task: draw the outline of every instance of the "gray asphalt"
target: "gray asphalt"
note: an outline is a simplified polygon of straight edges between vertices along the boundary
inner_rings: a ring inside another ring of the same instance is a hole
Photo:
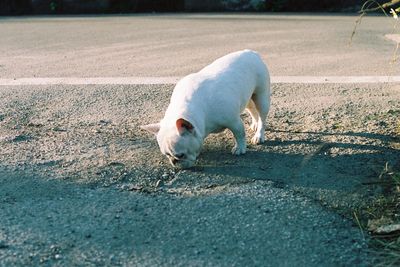
[[[165,194],[146,194],[131,192],[122,192],[112,188],[92,188],[62,181],[48,180],[38,177],[2,173],[0,181],[2,195],[0,213],[0,266],[37,266],[41,264],[55,266],[323,266],[365,266],[368,260],[366,245],[361,239],[359,230],[353,227],[350,222],[323,208],[318,204],[287,190],[274,187],[270,182],[256,182],[232,187],[224,192],[200,197],[187,197]]]
[[[389,133],[395,128],[397,101],[387,102],[400,97],[395,87],[380,85],[322,85],[304,86],[273,85],[273,105],[269,117],[266,145],[250,146],[247,154],[242,157],[231,156],[232,138],[226,132],[208,138],[196,169],[187,171],[175,172],[159,151],[153,136],[139,130],[139,125],[159,120],[168,103],[173,85],[153,86],[60,86],[2,87],[0,94],[0,163],[0,266],[52,265],[69,266],[127,266],[367,266],[376,259],[368,245],[368,235],[364,237],[350,215],[371,192],[362,183],[375,179],[386,162],[395,163],[399,157]],[[377,124],[371,116],[385,119]],[[381,110],[375,113],[369,109]]]
[[[349,41],[357,16],[323,15],[318,16],[296,15],[189,15],[181,15],[154,15],[87,17],[0,18],[0,78],[41,77],[61,77],[180,76],[196,71],[208,64],[215,59],[230,52],[246,48],[258,51],[270,67],[271,75],[380,75],[399,74],[399,63],[392,65],[388,64],[392,58],[395,46],[392,42],[385,40],[384,35],[393,32],[394,19],[386,17],[365,17],[358,29],[350,47]]]
[[[0,266],[346,266],[369,266],[375,259],[368,246],[368,236],[364,237],[355,223],[341,208],[348,205],[352,210],[368,193],[361,183],[376,178],[385,163],[400,160],[391,135],[395,130],[399,87],[382,85],[274,85],[266,145],[250,146],[247,154],[241,158],[230,156],[231,137],[226,132],[207,139],[204,152],[199,160],[199,167],[189,171],[174,172],[160,153],[153,138],[138,129],[140,124],[153,122],[161,118],[171,93],[172,85],[128,85],[82,86],[0,86]],[[0,78],[47,77],[180,76],[199,69],[217,57],[234,50],[249,48],[260,52],[274,75],[387,75],[398,70],[388,63],[392,56],[393,45],[382,37],[392,29],[386,18],[367,18],[361,25],[352,46],[347,46],[355,16],[214,15],[167,15],[159,16],[0,18]]]

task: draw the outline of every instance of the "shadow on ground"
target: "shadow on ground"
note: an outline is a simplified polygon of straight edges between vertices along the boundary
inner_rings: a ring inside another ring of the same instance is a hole
[[[180,265],[203,266],[259,266],[269,262],[271,266],[300,264],[309,266],[354,264],[365,263],[368,258],[365,242],[356,228],[351,228],[351,223],[332,213],[328,213],[320,206],[290,191],[271,187],[269,182],[258,181],[247,184],[232,186],[222,192],[202,197],[186,197],[174,194],[127,192],[107,187],[98,187],[25,174],[0,171],[0,261],[7,266],[40,265],[62,266],[69,265],[91,265],[102,266],[115,265],[174,266]]]
[[[177,194],[209,194],[233,185],[249,183],[256,180],[272,181],[278,187],[288,186],[333,207],[355,205],[367,197],[372,196],[380,189],[366,184],[377,179],[385,166],[399,166],[399,137],[393,137],[400,112],[396,104],[399,90],[390,86],[328,85],[315,87],[303,85],[290,86],[274,85],[265,144],[257,146],[250,145],[246,155],[238,157],[230,155],[233,139],[229,131],[210,136],[206,141],[203,151],[194,170],[184,171],[174,171],[159,151],[154,137],[139,129],[140,125],[155,122],[162,118],[162,111],[166,109],[172,89],[171,85],[147,86],[67,86],[37,86],[27,90],[23,87],[3,88],[0,95],[3,100],[0,104],[0,158],[2,166],[12,171],[28,172],[55,179],[63,179],[86,184],[110,186],[151,193],[164,191]],[[244,115],[243,119],[248,126],[248,117]]]

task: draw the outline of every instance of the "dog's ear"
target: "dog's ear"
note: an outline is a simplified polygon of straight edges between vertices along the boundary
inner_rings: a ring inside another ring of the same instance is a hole
[[[181,135],[187,132],[192,133],[194,132],[194,126],[188,121],[182,118],[181,118],[176,121],[176,126],[179,133]]]
[[[140,126],[140,128],[154,134],[154,135],[158,135],[157,134],[160,128],[160,123],[156,123],[152,124],[144,125]]]

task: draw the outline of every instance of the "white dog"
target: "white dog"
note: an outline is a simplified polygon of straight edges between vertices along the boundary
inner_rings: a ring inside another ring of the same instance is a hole
[[[233,155],[245,154],[246,150],[246,142],[244,126],[240,116],[241,112],[245,109],[250,113],[252,120],[251,128],[255,133],[251,140],[255,145],[264,142],[265,124],[270,105],[270,78],[267,68],[258,53],[248,50],[244,50],[229,54],[218,59],[198,72],[189,75],[181,79],[175,86],[170,103],[163,118],[160,123],[141,126],[141,128],[156,134],[161,153],[168,157],[172,165],[179,168],[189,168],[193,166],[200,152],[204,139],[211,133],[219,132],[227,128],[232,131],[235,139],[235,144],[232,150]]]

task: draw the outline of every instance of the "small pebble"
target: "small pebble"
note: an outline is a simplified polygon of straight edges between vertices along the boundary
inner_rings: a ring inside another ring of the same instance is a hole
[[[157,181],[155,186],[158,187],[160,187],[162,185],[162,181],[160,180]]]
[[[138,185],[134,185],[130,186],[128,190],[131,191],[139,191],[143,189],[143,187]]]
[[[9,248],[9,245],[4,242],[6,241],[0,241],[0,249],[5,249]]]

